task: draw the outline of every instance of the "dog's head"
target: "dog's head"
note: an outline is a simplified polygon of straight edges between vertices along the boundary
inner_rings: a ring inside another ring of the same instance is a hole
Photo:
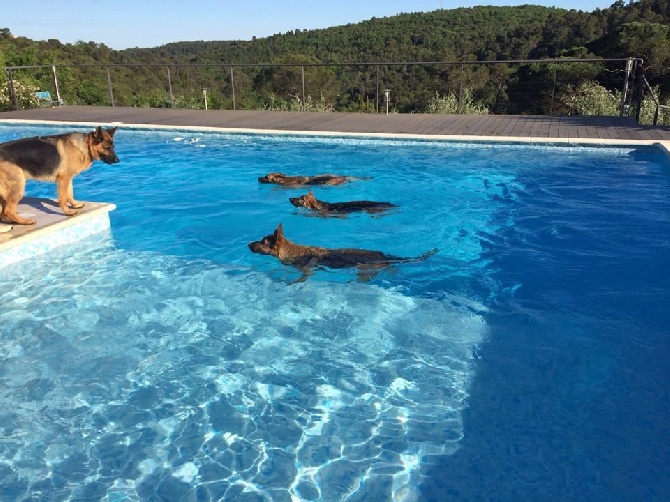
[[[117,163],[120,161],[115,152],[114,147],[113,137],[116,131],[116,127],[104,130],[99,125],[95,130],[87,135],[87,143],[90,151],[94,159],[101,160],[107,164],[112,164]]]
[[[310,209],[319,209],[320,207],[318,202],[314,195],[313,191],[309,190],[308,194],[295,198],[289,198],[289,201],[296,207],[302,207]]]
[[[273,234],[264,237],[259,241],[255,241],[248,244],[249,248],[253,253],[271,255],[280,258],[280,254],[282,246],[286,241],[283,232],[283,227],[280,223]]]
[[[271,172],[265,176],[261,177],[258,178],[258,182],[261,183],[280,183],[285,179],[286,175],[282,173]]]

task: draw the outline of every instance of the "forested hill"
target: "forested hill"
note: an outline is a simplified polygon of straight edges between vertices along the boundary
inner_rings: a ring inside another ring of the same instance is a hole
[[[470,67],[460,73],[435,66],[422,68],[378,68],[378,76],[346,67],[343,63],[454,61],[495,61],[563,57],[643,58],[645,75],[664,99],[670,96],[670,0],[641,0],[628,3],[618,0],[608,8],[588,12],[530,5],[511,7],[485,6],[402,14],[324,29],[295,31],[244,41],[180,41],[153,48],[136,48],[117,51],[94,41],[64,44],[57,40],[36,41],[12,34],[11,27],[0,29],[0,66],[67,65],[58,69],[61,96],[67,104],[109,104],[111,81],[116,105],[202,107],[202,89],[210,89],[210,107],[268,108],[291,105],[299,96],[295,84],[301,80],[290,68],[252,67],[235,68],[234,88],[230,74],[218,68],[175,67],[179,64],[217,65],[334,63],[338,66],[311,68],[307,76],[309,97],[332,109],[370,111],[378,97],[379,84],[393,89],[397,111],[423,111],[433,95],[461,91],[464,85],[480,103],[495,113],[544,113],[566,105],[569,90],[590,80],[611,90],[620,89],[621,77],[604,67],[587,70],[568,66],[557,82],[564,88],[558,93],[556,75],[539,68],[499,65],[494,68]],[[54,82],[49,70],[16,71],[13,76],[22,106],[31,106],[32,89],[51,88]],[[8,89],[6,72],[0,72],[0,110],[15,106]],[[165,80],[165,69],[156,65],[173,65],[169,95]],[[99,69],[102,65],[115,65],[110,76]],[[98,69],[78,67],[72,65],[98,65]]]
[[[317,30],[295,31],[249,41],[215,42],[184,42],[174,43],[151,50],[156,55],[164,58],[197,62],[223,61],[240,63],[257,62],[270,62],[288,54],[302,54],[321,62],[335,63],[381,61],[453,61],[473,56],[479,59],[508,59],[528,57],[541,39],[548,19],[553,16],[561,16],[566,12],[558,9],[527,5],[520,7],[478,7],[420,13],[401,14],[393,17],[375,18],[360,23]]]
[[[0,30],[0,66],[48,64],[117,63],[269,63],[302,57],[304,62],[441,61],[521,59],[591,54],[615,57],[664,58],[669,51],[670,0],[642,0],[627,4],[618,0],[608,8],[587,12],[530,5],[511,7],[486,6],[403,14],[318,30],[299,30],[246,41],[181,41],[154,48],[138,48],[116,51],[94,41],[63,44],[56,40],[36,41],[12,34],[10,26]],[[616,37],[625,28],[626,37]],[[658,70],[662,61],[655,61]]]
[[[486,6],[403,14],[391,17],[375,18],[360,23],[317,30],[300,30],[247,41],[191,42],[178,42],[151,49],[131,49],[122,51],[124,59],[146,58],[164,61],[203,63],[244,63],[277,62],[291,55],[303,55],[308,61],[329,62],[499,60],[583,55],[594,47],[610,57],[645,56],[654,51],[648,50],[653,46],[667,44],[667,30],[656,28],[665,37],[631,41],[617,48],[624,52],[617,54],[597,44],[597,40],[610,36],[626,23],[641,23],[668,26],[670,22],[670,0],[643,0],[626,5],[620,0],[609,8],[587,12],[529,5],[514,7],[500,7]]]

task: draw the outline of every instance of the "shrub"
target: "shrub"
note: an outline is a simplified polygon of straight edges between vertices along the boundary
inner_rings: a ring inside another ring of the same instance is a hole
[[[13,83],[17,98],[19,108],[21,109],[34,108],[38,106],[38,101],[35,93],[39,90],[37,86],[14,79]],[[11,94],[11,90],[9,80],[7,80],[0,85],[0,111],[14,110],[14,102]]]
[[[619,114],[621,104],[622,96],[620,91],[611,91],[593,81],[581,83],[576,89],[571,87],[568,91],[568,103],[573,113],[581,115],[595,115],[614,116]]]
[[[293,96],[290,101],[277,100],[274,94],[270,96],[270,100],[264,104],[264,110],[275,111],[303,111],[302,100],[297,96]],[[305,100],[304,110],[312,112],[331,112],[335,111],[333,104],[329,103],[322,94],[319,100],[315,100],[310,96],[308,95]]]
[[[465,88],[462,95],[460,106],[458,98],[454,92],[450,92],[446,95],[440,95],[438,92],[428,103],[426,113],[449,114],[464,114],[487,115],[490,113],[488,108],[482,103],[475,102],[472,96],[472,92],[469,88]]]

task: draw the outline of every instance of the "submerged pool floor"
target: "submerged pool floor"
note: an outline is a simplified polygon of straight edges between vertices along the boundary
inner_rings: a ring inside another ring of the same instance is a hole
[[[79,198],[114,202],[110,229],[31,261],[0,269],[0,424],[0,489],[13,499],[249,500],[661,500],[668,485],[668,397],[664,390],[670,371],[667,330],[670,293],[660,270],[668,269],[669,203],[666,195],[670,171],[663,151],[650,147],[588,148],[527,147],[340,138],[275,137],[176,131],[120,131],[116,142],[120,165],[95,167],[74,181]],[[299,273],[271,257],[251,254],[246,244],[271,232],[279,222],[296,242],[341,247],[352,245],[411,256],[436,246],[440,252],[424,262],[393,267],[362,283],[348,271],[319,270],[304,283],[292,283]],[[398,203],[399,209],[386,215],[321,218],[292,207],[287,198],[305,192],[257,184],[257,177],[270,171],[367,175],[371,180],[315,190],[325,200],[375,199]],[[30,184],[28,193],[48,198],[50,186]],[[44,131],[31,126],[22,131],[0,129],[0,136]]]

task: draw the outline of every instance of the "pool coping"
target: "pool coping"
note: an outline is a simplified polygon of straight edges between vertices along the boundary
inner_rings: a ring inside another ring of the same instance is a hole
[[[472,143],[505,143],[556,146],[659,146],[666,153],[670,155],[670,140],[657,139],[571,137],[503,136],[494,136],[459,134],[449,134],[370,132],[303,130],[293,130],[247,127],[209,126],[142,123],[131,123],[120,121],[99,122],[32,119],[0,119],[0,124],[22,124],[51,125],[81,127],[96,127],[102,124],[108,127],[119,127],[133,129],[165,130],[239,134],[259,134],[277,136],[341,137],[367,139],[400,139],[455,142]]]
[[[19,225],[0,222],[0,269],[30,258],[45,254],[60,246],[72,244],[87,237],[109,229],[110,225],[109,213],[116,208],[115,204],[95,202],[86,202],[84,207],[75,215],[68,217],[62,213],[56,200],[46,198],[24,197],[19,206],[19,213],[23,216],[31,217],[37,220],[36,225]]]

